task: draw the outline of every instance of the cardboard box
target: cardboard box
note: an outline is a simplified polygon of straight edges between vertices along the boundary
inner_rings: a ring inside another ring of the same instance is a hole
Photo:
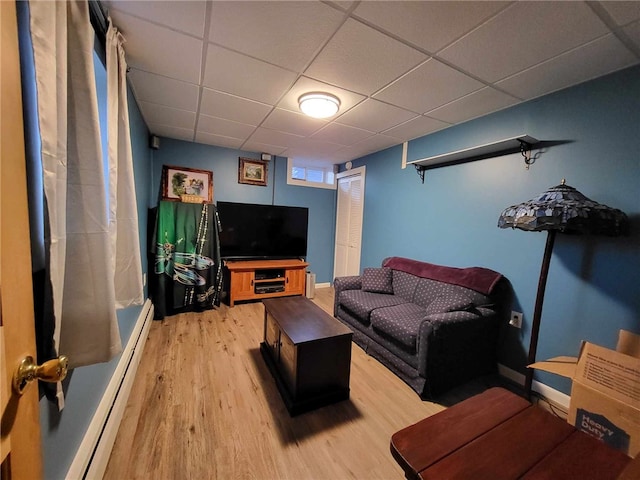
[[[583,342],[578,358],[572,357],[557,357],[544,362],[533,363],[530,367],[556,374],[572,379],[571,399],[567,421],[578,429],[595,437],[634,458],[640,451],[640,336],[621,330],[616,350],[608,349],[589,342]]]

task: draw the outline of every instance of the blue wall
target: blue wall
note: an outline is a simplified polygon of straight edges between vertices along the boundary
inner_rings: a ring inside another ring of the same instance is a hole
[[[503,273],[511,282],[515,295],[514,310],[525,312],[522,331],[509,327],[501,348],[501,363],[520,372],[524,372],[536,291],[546,234],[496,228],[498,218],[503,208],[529,199],[566,178],[567,183],[595,201],[623,210],[632,220],[632,236],[619,238],[557,235],[552,257],[543,311],[537,358],[544,359],[559,355],[577,355],[581,340],[588,340],[615,349],[618,330],[622,328],[640,333],[640,228],[640,162],[635,143],[640,135],[640,67],[634,67],[411,141],[408,150],[408,161],[525,134],[547,142],[566,142],[532,152],[540,155],[527,171],[520,153],[428,170],[423,185],[412,166],[401,170],[401,147],[397,146],[359,159],[354,165],[366,165],[366,191],[361,266],[379,265],[384,256],[399,255],[452,266],[484,266]],[[537,379],[566,393],[570,392],[570,383],[553,375],[536,373]]]
[[[109,362],[75,369],[63,383],[65,391],[65,409],[59,413],[57,407],[43,398],[40,403],[40,417],[44,471],[44,478],[52,480],[64,479],[80,445],[107,386],[120,359],[119,355]],[[151,179],[151,152],[147,145],[149,133],[133,96],[129,94],[130,125],[138,210],[143,273],[147,273],[146,246],[146,228]],[[137,319],[143,306],[134,306],[117,312],[120,333],[123,346],[128,342]],[[104,68],[97,68],[99,92],[106,92]]]
[[[308,269],[316,274],[316,282],[331,282],[333,273],[333,254],[336,194],[335,190],[286,185],[286,158],[276,157],[269,163],[267,187],[257,186],[238,183],[238,157],[259,158],[259,153],[249,152],[170,139],[162,137],[159,150],[153,152],[153,203],[157,204],[163,165],[180,166],[213,171],[214,201],[224,201],[309,207],[308,243],[307,260],[310,264]]]

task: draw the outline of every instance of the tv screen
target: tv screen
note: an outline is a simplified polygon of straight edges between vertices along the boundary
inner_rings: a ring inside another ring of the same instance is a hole
[[[221,257],[227,259],[277,259],[306,257],[307,249],[308,208],[227,202],[218,201],[217,207],[221,228],[219,236],[220,242]]]

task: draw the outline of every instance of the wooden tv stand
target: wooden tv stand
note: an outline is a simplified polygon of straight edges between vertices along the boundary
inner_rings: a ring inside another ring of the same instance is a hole
[[[225,261],[225,266],[229,273],[229,306],[233,307],[236,301],[249,300],[296,295],[303,295],[305,291],[305,282],[306,278],[305,270],[309,263],[299,259],[287,259],[283,260],[258,260],[236,261]]]

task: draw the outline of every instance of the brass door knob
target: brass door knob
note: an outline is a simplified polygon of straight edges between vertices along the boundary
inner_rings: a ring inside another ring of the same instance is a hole
[[[66,377],[68,369],[68,358],[62,355],[57,358],[47,361],[41,365],[37,365],[32,357],[28,356],[24,358],[16,370],[13,377],[13,390],[21,396],[28,383],[36,379],[47,382],[57,382],[61,381]]]

